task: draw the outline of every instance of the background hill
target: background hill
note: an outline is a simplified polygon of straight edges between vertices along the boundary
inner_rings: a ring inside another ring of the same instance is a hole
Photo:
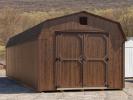
[[[66,9],[75,9],[73,10],[82,9],[86,9],[91,7],[96,8],[113,8],[124,7],[128,7],[133,5],[133,0],[0,0],[0,8],[2,8],[6,6],[15,8],[22,9],[25,11],[34,11],[32,10],[41,11],[47,11],[51,9],[57,9],[55,10]]]

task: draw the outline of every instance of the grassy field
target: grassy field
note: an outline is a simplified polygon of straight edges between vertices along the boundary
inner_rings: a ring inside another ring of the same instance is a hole
[[[60,10],[64,9],[68,9],[79,10],[89,8],[87,9],[94,8],[112,8],[125,7],[129,7],[133,5],[133,0],[0,0],[0,8],[4,8],[5,6],[12,7],[19,9],[21,9],[25,11],[49,11],[51,9]]]

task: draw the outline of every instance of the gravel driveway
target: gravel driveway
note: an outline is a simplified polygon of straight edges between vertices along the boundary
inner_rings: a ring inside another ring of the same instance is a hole
[[[133,100],[133,79],[127,80],[126,82],[126,86],[122,91],[120,90],[114,90],[98,91],[86,91],[80,92],[82,91],[70,92],[60,92],[44,93],[45,92],[40,93],[36,93],[32,90],[28,88],[22,86],[18,84],[17,83],[16,81],[8,79],[4,74],[6,72],[3,70],[4,71],[0,71],[1,72],[0,83],[0,100]]]

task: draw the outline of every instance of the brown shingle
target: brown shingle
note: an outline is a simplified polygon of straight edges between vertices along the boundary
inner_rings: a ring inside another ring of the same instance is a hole
[[[42,27],[43,27],[43,23],[41,23],[27,30],[12,37],[11,37],[7,43],[6,47],[8,47],[22,43],[24,43],[24,42],[32,40],[37,39],[38,36],[41,31]]]

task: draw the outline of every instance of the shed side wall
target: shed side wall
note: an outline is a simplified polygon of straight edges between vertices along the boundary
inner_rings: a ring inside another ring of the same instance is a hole
[[[29,85],[30,86],[35,87],[33,88],[37,88],[37,74],[38,58],[37,60],[38,56],[38,52],[37,47],[38,49],[37,45],[38,47],[37,39],[36,41],[32,41],[17,45],[10,47],[9,46],[6,50],[7,54],[7,76],[14,78]]]

